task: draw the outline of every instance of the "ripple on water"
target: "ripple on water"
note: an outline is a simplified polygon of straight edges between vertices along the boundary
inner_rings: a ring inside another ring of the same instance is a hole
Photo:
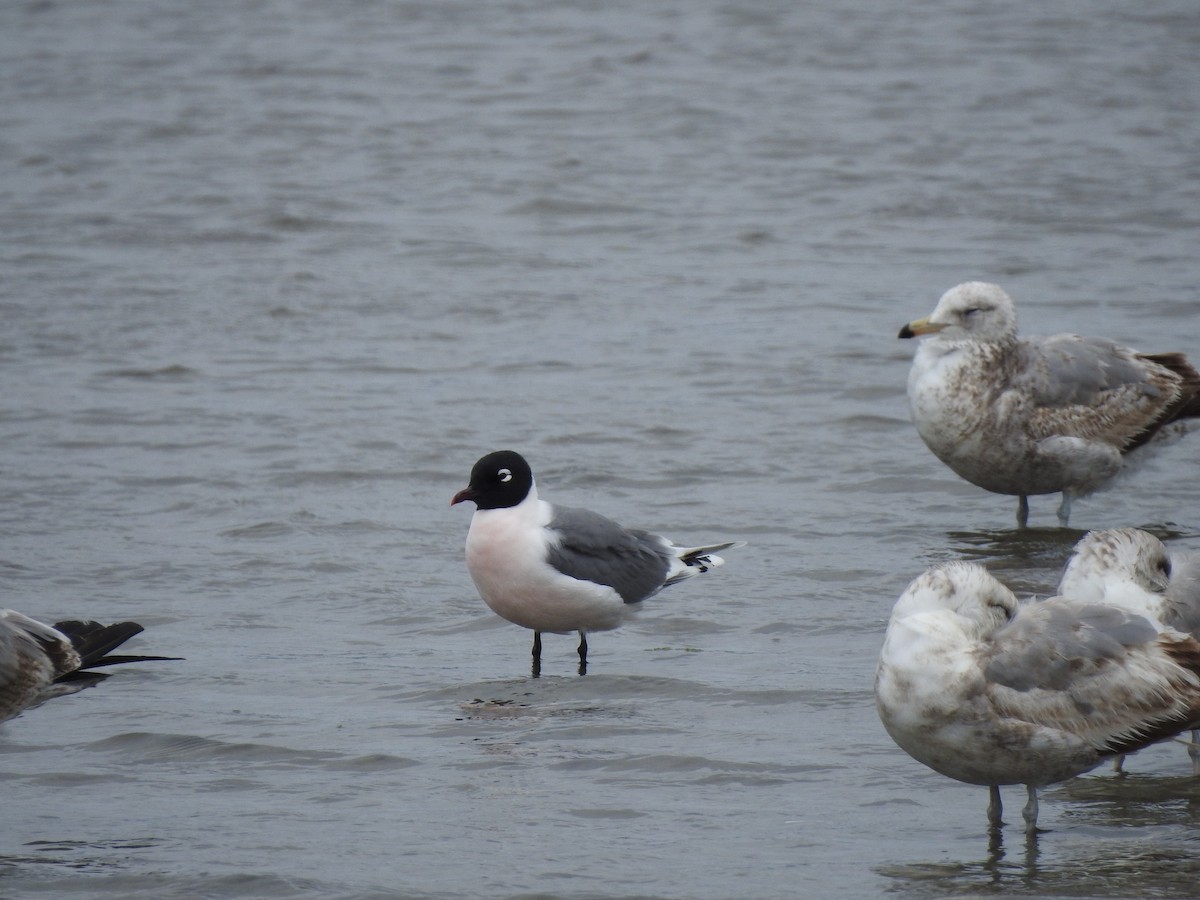
[[[416,760],[384,754],[354,756],[332,751],[300,750],[269,744],[250,742],[229,742],[192,735],[143,732],[133,732],[113,736],[87,744],[86,749],[97,752],[119,754],[126,759],[135,758],[141,762],[150,763],[187,760],[206,760],[245,764],[262,768],[282,767],[286,768],[311,767],[339,770],[379,771],[385,769],[399,769],[418,764]]]

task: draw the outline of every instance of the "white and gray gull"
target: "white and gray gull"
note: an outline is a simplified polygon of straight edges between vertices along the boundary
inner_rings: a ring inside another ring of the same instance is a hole
[[[579,673],[586,673],[588,632],[614,629],[661,589],[724,563],[715,553],[745,545],[739,541],[685,548],[655,534],[628,528],[590,510],[553,505],[540,499],[530,466],[518,452],[506,450],[488,453],[473,466],[468,486],[453,497],[451,505],[470,500],[476,504],[466,542],[466,564],[483,601],[502,618],[534,631],[533,674],[540,674],[541,633],[579,633]]]
[[[901,338],[933,335],[918,346],[908,380],[908,397],[914,424],[929,449],[959,476],[988,491],[1019,496],[1017,519],[1022,528],[1028,521],[1028,495],[1063,492],[1058,517],[1062,526],[1068,523],[1072,498],[1087,495],[1109,482],[1123,468],[1126,454],[1149,443],[1167,424],[1200,416],[1200,375],[1182,353],[1144,354],[1106,339],[1067,334],[1019,339],[1014,302],[998,285],[970,281],[945,292],[930,316],[907,323],[898,333]]]
[[[1077,543],[1059,584],[1058,594],[1074,599],[1118,606],[1151,620],[1159,629],[1187,633],[1200,640],[1200,554],[1169,554],[1165,545],[1154,535],[1136,528],[1118,528],[1090,532]],[[1191,741],[1185,741],[1192,760],[1193,774],[1200,775],[1200,721],[1192,722]],[[1117,770],[1122,768],[1123,756],[1113,761]]]
[[[142,626],[132,622],[123,622],[105,626],[93,621],[66,621],[50,626],[10,609],[2,609],[0,613],[0,722],[53,697],[75,692],[107,677],[94,668],[123,663],[175,659],[170,657],[113,654],[112,651],[143,630]]]
[[[1023,814],[1028,832],[1036,832],[1038,810],[1037,788],[1089,771],[1105,760],[1183,732],[1200,714],[1200,643],[1192,635],[1166,628],[1120,606],[1061,597],[1021,604],[1010,590],[976,563],[952,562],[931,568],[911,583],[895,605],[880,656],[875,685],[877,709],[888,734],[913,758],[949,778],[990,787],[988,818],[993,827],[1001,825],[1000,785],[1025,784],[1029,795]]]

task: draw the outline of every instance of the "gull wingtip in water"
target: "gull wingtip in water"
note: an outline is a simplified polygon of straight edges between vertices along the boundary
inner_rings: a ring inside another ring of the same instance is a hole
[[[106,676],[94,669],[123,663],[178,659],[173,657],[115,654],[111,652],[145,629],[135,622],[121,622],[106,626],[92,621],[70,620],[48,625],[11,609],[2,609],[0,613],[0,722],[51,698],[87,687]]]
[[[1029,798],[1023,812],[1027,831],[1037,832],[1037,788],[1087,772],[1106,760],[1181,733],[1200,715],[1200,643],[1190,635],[1160,628],[1145,618],[1120,607],[1060,597],[1025,604],[978,563],[956,562],[933,567],[913,581],[895,604],[877,667],[875,690],[878,713],[889,735],[913,758],[951,779],[989,787],[988,823],[1001,825],[1000,785],[1025,784]]]
[[[1059,523],[1068,525],[1072,498],[1086,495],[1106,485],[1123,469],[1127,453],[1145,446],[1169,424],[1200,416],[1200,375],[1182,353],[1144,354],[1106,339],[1067,334],[1019,339],[1014,301],[997,284],[968,281],[945,292],[930,315],[905,324],[898,333],[900,338],[926,337],[917,348],[908,380],[909,404],[915,426],[928,448],[960,477],[989,491],[1018,496],[1018,525],[1027,525],[1029,495],[1060,493]]]
[[[730,541],[693,547],[680,547],[664,537],[640,530],[628,528],[589,510],[557,506],[540,499],[530,465],[516,450],[490,452],[475,463],[468,486],[454,495],[451,505],[470,500],[476,504],[466,542],[467,567],[484,602],[501,617],[534,631],[533,673],[540,674],[541,633],[579,633],[580,674],[586,673],[588,632],[615,629],[647,599],[665,587],[724,564],[719,552],[744,546],[744,541]]]

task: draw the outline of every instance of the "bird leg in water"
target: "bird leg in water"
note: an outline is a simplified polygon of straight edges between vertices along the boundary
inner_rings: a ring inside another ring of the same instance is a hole
[[[1059,521],[1061,527],[1067,528],[1071,509],[1071,495],[1065,490],[1062,495],[1062,501],[1058,509],[1057,513]]]
[[[988,820],[990,825],[996,827],[1002,825],[1002,802],[998,784],[989,786],[989,803],[987,811]]]
[[[1039,805],[1035,785],[1027,785],[1028,800],[1023,810],[1023,817],[1026,823],[1026,831],[1030,833],[1036,833],[1037,829],[1036,825]]]
[[[1029,505],[1027,495],[1019,495],[1017,515],[1017,523],[1019,528],[1023,528],[1027,527],[1029,512]]]
[[[1193,775],[1200,775],[1200,729],[1192,729],[1190,733],[1191,737],[1191,741],[1180,738],[1174,739],[1179,743],[1184,744],[1188,749],[1188,753],[1192,760]]]
[[[533,646],[532,647],[532,677],[536,678],[540,676],[541,654],[542,649],[541,640],[541,632],[535,630]]]
[[[580,675],[585,675],[587,670],[587,653],[588,647],[585,632],[580,631],[580,643],[578,647],[578,654],[580,659],[578,673]]]

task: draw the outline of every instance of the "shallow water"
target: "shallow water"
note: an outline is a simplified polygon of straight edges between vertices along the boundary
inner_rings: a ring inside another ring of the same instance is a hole
[[[42,618],[133,618],[148,626],[135,651],[188,657],[135,667],[0,726],[0,895],[159,897],[580,896],[1192,896],[1196,879],[1200,789],[1182,747],[1165,745],[1046,792],[1035,846],[1014,826],[989,844],[985,792],[929,773],[889,742],[874,713],[870,682],[887,615],[904,584],[934,560],[978,558],[1019,592],[1046,594],[1083,529],[1140,524],[1187,550],[1200,547],[1196,436],[1164,447],[1119,486],[1074,505],[1071,530],[1054,527],[1057,498],[1034,498],[1030,531],[1013,531],[1015,501],[962,484],[926,452],[909,423],[903,390],[912,346],[894,335],[957,281],[984,277],[1011,291],[1027,331],[1085,330],[1152,351],[1200,351],[1196,329],[1200,187],[1200,11],[1181,1],[1138,12],[1113,2],[1033,11],[975,1],[882,10],[877,4],[432,2],[38,3],[0,8],[3,233],[0,350],[0,568],[5,604]],[[529,678],[529,633],[495,619],[476,596],[461,558],[470,511],[447,506],[480,454],[507,445],[526,452],[544,495],[684,540],[747,539],[723,569],[662,593],[632,625],[592,637],[590,675],[574,676],[574,639],[547,637],[542,678]],[[1011,819],[1024,797],[1006,790]]]

